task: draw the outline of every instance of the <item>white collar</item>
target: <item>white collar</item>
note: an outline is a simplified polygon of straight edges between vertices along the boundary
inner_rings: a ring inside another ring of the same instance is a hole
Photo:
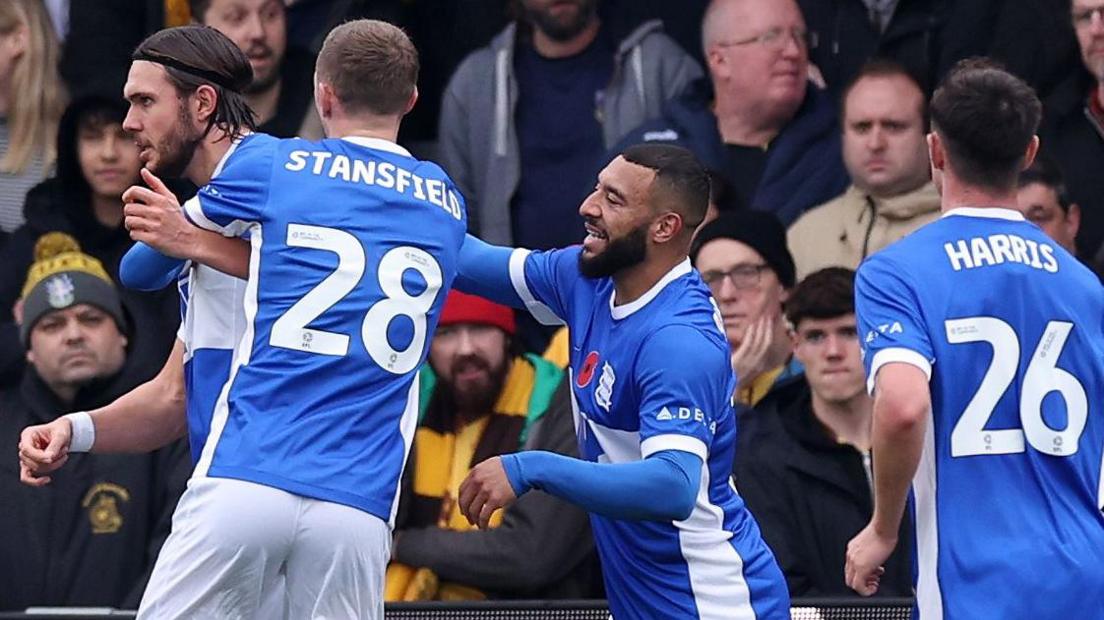
[[[691,272],[692,268],[689,258],[686,258],[670,270],[651,288],[635,301],[619,306],[614,303],[616,291],[611,292],[609,301],[612,318],[616,320],[624,319],[641,309],[657,296],[667,284],[678,278]]]
[[[227,150],[218,162],[210,178],[213,179],[220,174],[224,166],[244,138],[253,133],[248,131],[243,133],[237,138],[233,139]]]
[[[377,150],[388,152],[410,158],[413,156],[403,147],[395,143],[385,139],[359,136],[346,136],[341,139],[358,145]]]
[[[945,218],[951,216],[962,216],[1005,220],[1012,221],[1026,221],[1021,212],[1010,209],[998,207],[957,207],[946,212],[940,217]]]

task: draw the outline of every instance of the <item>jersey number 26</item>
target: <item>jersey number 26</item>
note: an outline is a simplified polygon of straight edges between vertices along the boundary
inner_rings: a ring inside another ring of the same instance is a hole
[[[1035,450],[1055,456],[1068,456],[1077,452],[1079,440],[1087,421],[1087,392],[1077,377],[1056,365],[1073,325],[1069,322],[1052,321],[1048,323],[1023,376],[1021,392],[1017,400],[1022,428],[991,430],[985,428],[998,402],[1008,389],[1017,374],[1020,356],[1020,341],[1013,328],[1005,321],[992,317],[972,317],[945,321],[947,339],[950,344],[985,342],[992,346],[994,357],[979,386],[951,433],[951,452],[953,457],[1020,453],[1025,451],[1025,439]],[[1066,403],[1067,423],[1063,430],[1051,428],[1042,417],[1043,398],[1056,391]]]

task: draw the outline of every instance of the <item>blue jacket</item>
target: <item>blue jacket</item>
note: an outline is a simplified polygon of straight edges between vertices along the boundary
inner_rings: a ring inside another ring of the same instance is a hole
[[[792,120],[769,145],[767,162],[759,185],[749,206],[756,209],[773,212],[787,227],[804,212],[843,193],[849,184],[849,178],[842,161],[840,132],[836,108],[828,94],[809,83],[805,99]],[[683,146],[694,152],[706,167],[724,175],[728,169],[728,156],[710,106],[714,93],[710,80],[703,78],[692,83],[682,95],[667,103],[662,117],[643,124],[628,134],[614,150],[614,155],[629,146],[643,142],[665,142]]]

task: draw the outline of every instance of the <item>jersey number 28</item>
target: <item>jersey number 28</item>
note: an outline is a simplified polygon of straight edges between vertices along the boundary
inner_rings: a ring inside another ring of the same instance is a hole
[[[372,305],[364,317],[361,328],[362,341],[369,355],[382,369],[395,374],[405,374],[415,369],[420,362],[427,338],[427,313],[430,309],[443,282],[441,267],[432,255],[417,247],[400,246],[387,251],[382,257],[375,271],[385,298]],[[326,250],[338,254],[338,267],[291,307],[273,323],[270,345],[324,355],[343,356],[348,353],[349,335],[305,327],[350,293],[360,281],[366,269],[366,254],[360,241],[350,233],[334,228],[294,224],[289,224],[286,242],[288,246]],[[413,323],[414,333],[410,344],[402,351],[395,350],[387,339],[387,329],[391,321],[398,316],[408,317]],[[408,294],[402,284],[403,273],[409,269],[417,271],[425,281],[426,287],[416,295]]]
[[[1073,325],[1069,322],[1052,321],[1048,323],[1023,376],[1021,392],[1017,400],[1022,428],[991,430],[985,428],[997,404],[1016,376],[1020,357],[1020,341],[1013,328],[1005,321],[992,317],[972,317],[945,321],[947,339],[950,344],[985,342],[992,346],[994,357],[979,386],[951,433],[951,452],[953,457],[1020,453],[1025,451],[1025,441],[1038,451],[1057,456],[1068,456],[1077,452],[1079,440],[1087,422],[1087,400],[1085,388],[1074,375],[1056,365]],[[1067,423],[1063,430],[1051,428],[1042,417],[1043,398],[1056,391],[1066,403]]]

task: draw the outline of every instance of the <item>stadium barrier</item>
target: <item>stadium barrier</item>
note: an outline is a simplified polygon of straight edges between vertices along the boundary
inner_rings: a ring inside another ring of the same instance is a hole
[[[386,605],[385,620],[608,620],[610,616],[604,601],[585,600],[581,601],[504,601],[403,603]],[[907,620],[911,619],[912,599],[796,599],[792,602],[791,615],[792,620]],[[135,617],[135,611],[79,608],[40,608],[21,612],[0,612],[0,620],[78,620],[131,619]]]

